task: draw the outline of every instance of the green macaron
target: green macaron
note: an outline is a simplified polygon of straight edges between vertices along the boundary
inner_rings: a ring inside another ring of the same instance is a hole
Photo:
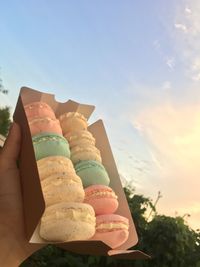
[[[85,188],[91,185],[97,184],[109,186],[110,180],[107,172],[104,166],[99,162],[91,160],[87,160],[89,161],[82,161],[76,164],[75,166],[75,170],[77,174],[82,180],[82,181],[84,188]]]
[[[70,158],[70,151],[68,142],[63,136],[56,134],[48,133],[44,133],[42,134],[36,135],[32,138],[34,149],[36,160],[37,160],[50,156],[64,156],[68,158]]]

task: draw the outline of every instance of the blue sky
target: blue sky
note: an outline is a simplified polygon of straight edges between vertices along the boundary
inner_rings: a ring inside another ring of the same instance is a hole
[[[7,99],[0,94],[0,105],[7,103],[14,108],[20,87],[25,85],[45,92],[54,93],[59,101],[64,101],[70,98],[79,102],[95,104],[96,108],[92,121],[98,118],[103,118],[106,126],[120,174],[135,187],[137,193],[142,193],[155,199],[158,191],[161,190],[163,196],[158,205],[158,210],[162,213],[173,215],[177,212],[180,216],[188,212],[192,215],[188,222],[195,228],[199,226],[200,212],[200,200],[197,188],[200,184],[198,163],[199,153],[196,149],[199,145],[200,99],[199,87],[200,75],[200,40],[199,36],[200,30],[198,15],[200,5],[197,0],[159,1],[94,1],[90,0],[78,1],[40,1],[10,0],[0,2],[0,59],[1,75],[5,87],[10,90]]]

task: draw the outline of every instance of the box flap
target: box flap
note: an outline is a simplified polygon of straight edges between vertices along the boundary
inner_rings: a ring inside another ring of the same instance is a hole
[[[88,120],[95,108],[95,107],[96,106],[92,105],[81,104],[71,100],[66,101],[68,102],[61,103],[56,101],[54,95],[40,92],[27,87],[22,87],[20,93],[22,100],[24,106],[32,102],[42,101],[47,103],[50,107],[51,106],[54,111],[56,115],[58,118],[61,114],[72,111],[82,113]]]
[[[112,152],[107,135],[106,134],[105,128],[102,120],[98,120],[98,121],[89,126],[88,130],[92,133],[96,140],[96,146],[101,152],[102,158],[102,162],[106,169],[109,175],[110,179],[110,185],[117,195],[118,196],[119,206],[116,212],[115,213],[123,216],[128,218],[130,226],[129,231],[129,237],[127,241],[117,249],[120,249],[125,250],[137,244],[138,240],[138,237],[136,231],[135,226],[133,222],[129,207],[124,193],[119,175],[117,169]]]
[[[108,255],[114,258],[121,259],[131,259],[129,260],[134,259],[151,259],[151,257],[143,252],[142,252],[138,250],[110,250],[109,252],[108,250]]]
[[[76,241],[64,243],[57,245],[56,246],[75,253],[89,255],[108,255],[108,251],[111,249],[107,245],[100,241],[90,240],[92,241]]]

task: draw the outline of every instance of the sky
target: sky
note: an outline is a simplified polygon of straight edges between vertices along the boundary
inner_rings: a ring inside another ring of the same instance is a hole
[[[41,91],[55,94],[57,100],[63,102],[70,99],[83,103],[92,104],[97,107],[90,122],[102,118],[104,122],[118,168],[120,174],[124,183],[133,186],[137,194],[143,194],[155,201],[159,190],[162,196],[157,205],[157,209],[159,213],[173,216],[191,214],[187,220],[189,225],[195,229],[199,228],[200,212],[200,163],[200,90],[200,0],[139,1],[125,0],[96,1],[88,0],[78,1],[28,0],[8,0],[0,2],[0,74],[5,88],[9,90],[8,96],[0,95],[0,106],[8,105],[14,110],[21,86],[27,86]]]

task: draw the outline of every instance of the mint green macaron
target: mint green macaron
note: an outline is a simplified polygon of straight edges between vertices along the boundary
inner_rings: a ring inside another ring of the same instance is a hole
[[[51,156],[64,156],[68,158],[70,158],[70,151],[68,141],[61,135],[49,133],[44,133],[42,134],[36,135],[32,138],[34,149],[36,160],[39,160],[46,157]]]
[[[89,161],[82,161],[76,164],[75,166],[75,170],[77,174],[82,180],[82,181],[84,188],[88,187],[88,186],[97,184],[109,186],[110,180],[107,172],[104,166],[99,162],[91,160],[87,160]]]

